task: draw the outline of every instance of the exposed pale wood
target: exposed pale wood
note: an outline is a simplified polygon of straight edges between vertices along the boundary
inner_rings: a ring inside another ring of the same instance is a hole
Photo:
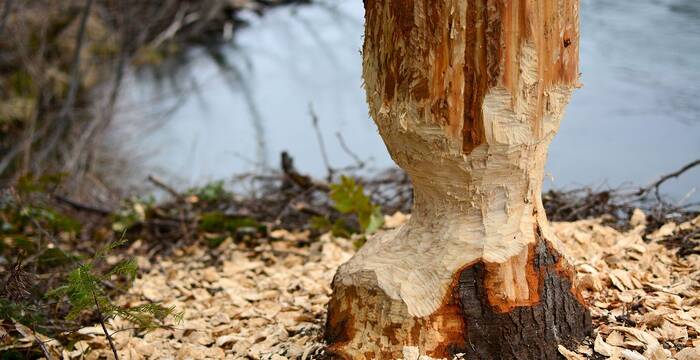
[[[397,230],[374,237],[336,274],[326,336],[337,355],[354,358],[391,358],[400,355],[403,346],[417,346],[421,352],[442,356],[462,346],[455,339],[471,342],[473,337],[493,335],[519,325],[500,324],[499,330],[473,328],[472,312],[461,310],[470,294],[458,292],[463,274],[482,269],[471,292],[478,290],[492,312],[507,314],[540,307],[541,317],[568,306],[576,320],[541,344],[557,356],[556,342],[581,336],[587,328],[585,307],[572,308],[578,300],[565,259],[559,259],[557,241],[549,229],[540,196],[548,145],[558,129],[563,112],[578,78],[578,0],[365,0],[366,18],[363,72],[370,111],[394,161],[409,174],[414,184],[415,204],[410,222]],[[558,260],[551,266],[538,266],[534,249],[543,246]],[[545,292],[545,279],[556,279],[557,284],[568,284],[570,291]]]

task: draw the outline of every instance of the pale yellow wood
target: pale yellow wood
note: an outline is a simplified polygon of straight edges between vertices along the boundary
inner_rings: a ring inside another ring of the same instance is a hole
[[[393,298],[405,302],[411,316],[427,316],[439,307],[456,270],[476,260],[503,262],[518,254],[535,241],[535,230],[538,226],[552,242],[555,238],[548,228],[540,195],[548,146],[558,128],[578,76],[578,10],[576,1],[519,1],[418,0],[400,2],[413,5],[413,27],[404,39],[391,16],[407,16],[411,11],[397,14],[390,1],[367,1],[378,19],[369,18],[364,50],[364,78],[370,112],[395,162],[409,173],[415,189],[415,205],[410,222],[393,232],[381,234],[370,240],[338,274],[340,281],[353,282],[352,273],[369,270],[375,274],[380,288]],[[479,18],[475,21],[490,21],[495,28],[487,31],[501,31],[499,48],[517,53],[506,59],[505,50],[500,58],[488,57],[484,69],[496,66],[501,69],[487,88],[481,104],[483,119],[483,142],[465,154],[463,134],[465,86],[479,86],[465,79],[465,43],[474,20],[467,21],[469,6],[491,6],[495,8],[479,10],[490,14],[490,19]],[[531,28],[542,25],[541,17],[570,13],[547,31],[551,39],[544,39],[533,34],[514,33],[517,27]],[[387,64],[399,67],[398,76],[412,78],[403,93],[398,88],[401,84],[398,80],[390,98],[387,94]],[[429,26],[426,12],[441,8],[444,28],[434,29]],[[430,83],[430,96],[418,99],[410,86],[422,82]],[[435,72],[440,52],[446,52],[448,59],[443,73]],[[554,65],[560,63],[564,73],[553,79],[546,78]],[[442,33],[444,40],[434,45],[424,39]],[[526,13],[527,25],[511,19],[519,13]],[[435,111],[434,103],[447,102],[447,109]],[[504,69],[509,66],[518,68],[512,69],[508,79]],[[369,27],[374,21],[380,22],[375,29]],[[399,57],[393,62],[385,61],[391,56]],[[550,64],[542,64],[543,56]],[[504,289],[507,294],[516,290]]]
[[[398,319],[413,317],[424,326],[451,328],[436,311],[442,309],[459,270],[479,261],[501,265],[488,276],[494,297],[514,306],[532,300],[525,270],[529,247],[538,237],[548,240],[556,250],[557,239],[549,229],[541,199],[542,182],[548,147],[557,130],[578,78],[578,0],[366,0],[366,28],[363,52],[363,76],[371,115],[394,161],[409,174],[414,186],[415,203],[410,221],[400,228],[371,238],[350,261],[339,269],[334,282],[335,289],[355,288],[363,294],[333,294],[337,296],[359,296],[370,303],[377,295],[391,298],[390,313],[396,321],[382,317],[380,323],[369,321],[352,330],[357,333],[380,334],[384,327],[401,322],[407,338],[415,323]],[[423,353],[437,349],[448,334],[423,332],[418,346]],[[388,346],[393,340],[377,335],[379,340],[364,345],[365,339],[355,336],[346,347],[371,352],[382,348],[377,341]],[[362,302],[353,302],[348,311],[364,319],[373,319],[372,314],[363,314]]]

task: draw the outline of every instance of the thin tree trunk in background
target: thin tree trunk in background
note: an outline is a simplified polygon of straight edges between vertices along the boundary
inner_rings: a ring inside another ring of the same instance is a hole
[[[0,33],[1,35],[4,31],[5,25],[7,22],[7,20],[11,11],[13,3],[13,0],[5,0],[5,4],[2,8],[2,13],[0,16]]]
[[[78,31],[76,41],[71,68],[71,73],[68,94],[59,114],[59,118],[63,120],[67,118],[68,114],[72,110],[80,83],[80,56],[84,42],[85,32],[88,17],[94,0],[86,0],[81,17]]]
[[[42,147],[42,151],[37,157],[36,161],[41,164],[51,152],[52,153],[58,142],[68,128],[70,130],[70,124],[73,119],[70,113],[73,112],[75,102],[81,81],[80,68],[81,59],[80,55],[83,47],[87,22],[94,0],[86,0],[81,16],[71,66],[71,73],[68,92],[57,118],[57,126],[52,132],[46,143]]]
[[[548,145],[556,132],[565,107],[577,82],[579,33],[578,0],[364,0],[366,15],[363,69],[370,112],[395,162],[409,174],[414,186],[415,203],[410,221],[401,228],[373,237],[349,262],[339,269],[334,279],[325,335],[331,354],[346,359],[396,359],[411,351],[444,359],[463,352],[466,359],[558,359],[558,344],[570,345],[591,331],[591,317],[574,285],[574,272],[562,255],[555,235],[550,231],[540,198]]]

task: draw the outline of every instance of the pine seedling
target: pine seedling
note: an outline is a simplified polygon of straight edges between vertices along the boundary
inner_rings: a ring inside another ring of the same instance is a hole
[[[125,277],[130,285],[137,275],[138,268],[133,259],[126,259],[119,262],[106,272],[100,272],[96,265],[102,260],[113,250],[126,242],[123,238],[100,249],[89,262],[81,263],[67,275],[65,284],[49,292],[47,296],[62,298],[67,298],[71,308],[66,318],[70,320],[77,318],[81,314],[88,311],[96,313],[102,328],[116,359],[119,359],[111,335],[104,324],[110,319],[119,317],[132,323],[140,329],[149,330],[162,326],[165,319],[170,316],[174,317],[176,321],[181,321],[182,313],[176,313],[174,307],[165,307],[154,302],[132,307],[124,307],[113,304],[105,290],[105,285],[114,275]]]

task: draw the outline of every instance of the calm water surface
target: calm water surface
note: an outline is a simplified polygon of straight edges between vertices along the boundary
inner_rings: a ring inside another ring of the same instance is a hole
[[[157,174],[182,187],[194,185],[263,167],[278,167],[279,152],[286,150],[293,155],[300,170],[322,176],[325,170],[316,136],[311,125],[310,107],[317,114],[330,161],[335,166],[351,165],[352,159],[340,146],[335,133],[341,133],[350,149],[377,168],[393,166],[373,123],[369,118],[360,79],[363,23],[362,2],[357,0],[336,0],[313,6],[279,8],[261,18],[250,15],[251,26],[238,33],[234,48],[225,52],[230,68],[224,71],[208,57],[195,55],[191,70],[178,85],[183,96],[175,96],[171,86],[157,86],[148,77],[132,76],[122,97],[120,116],[109,133],[110,147],[130,158],[131,179],[140,183],[147,174]],[[547,186],[560,188],[584,185],[617,186],[628,184],[646,184],[700,156],[700,0],[582,0],[581,70],[584,87],[576,92],[550,151]],[[686,201],[699,201],[700,195],[693,190],[700,185],[700,169],[695,169],[677,181],[670,182],[665,189],[677,198],[687,197]]]

